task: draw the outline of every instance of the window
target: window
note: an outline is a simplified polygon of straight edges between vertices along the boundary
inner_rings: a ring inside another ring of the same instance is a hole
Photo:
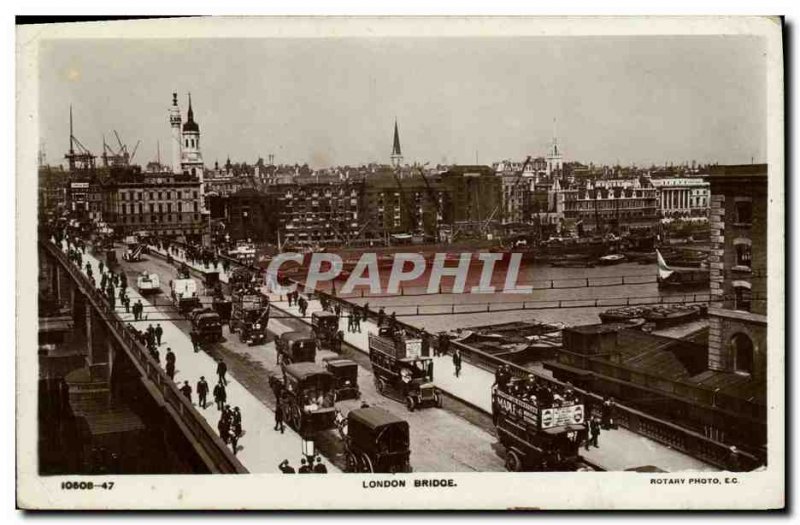
[[[193,204],[194,212],[196,213],[198,210],[198,203],[195,201]]]
[[[182,202],[178,202],[177,205],[177,209],[178,213],[181,213],[183,211],[182,208]]]
[[[185,139],[185,147],[187,147],[188,149],[189,145],[189,140],[187,139]]]
[[[736,333],[731,339],[730,343],[733,361],[733,367],[736,372],[751,374],[753,373],[754,350],[752,341],[745,333]]]
[[[150,192],[149,195],[149,199],[151,200],[155,200],[154,197],[154,192]]]
[[[748,283],[734,282],[734,299],[735,303],[734,306],[735,310],[751,312],[751,289]]]
[[[741,224],[752,224],[752,201],[739,201],[735,203],[736,221],[734,222]]]
[[[736,245],[736,265],[749,268],[751,267],[751,257],[752,257],[750,244],[741,243]]]
[[[161,203],[158,204],[158,209],[159,213],[163,213],[163,204]]]

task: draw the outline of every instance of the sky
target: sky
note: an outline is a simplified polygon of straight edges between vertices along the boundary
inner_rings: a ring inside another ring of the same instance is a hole
[[[581,37],[545,37],[250,39],[145,39],[43,40],[40,49],[40,133],[49,163],[61,163],[69,140],[69,105],[73,107],[75,136],[96,155],[102,153],[102,138],[115,145],[114,129],[131,149],[141,139],[134,162],[155,161],[159,143],[162,162],[168,162],[171,144],[168,111],[173,91],[178,92],[184,120],[190,91],[205,163],[253,161],[272,153],[276,163],[307,163],[313,167],[389,161],[395,117],[406,162],[489,164],[496,161],[544,155],[556,131],[565,161],[644,165],[698,161],[726,164],[766,162],[766,65],[764,40],[748,36],[663,36]]]

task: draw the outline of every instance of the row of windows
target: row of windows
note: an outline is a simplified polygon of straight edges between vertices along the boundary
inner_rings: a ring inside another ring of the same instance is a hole
[[[135,192],[120,192],[122,202],[123,201],[132,200],[141,201],[143,194],[145,200],[173,200],[173,191],[143,192],[137,191]],[[191,192],[186,190],[183,194],[183,199],[198,199],[198,192],[196,191]],[[181,198],[181,191],[175,191],[175,198]]]
[[[123,215],[132,214],[143,214],[143,205],[140,203],[136,205],[132,204],[128,205],[122,203],[121,212]],[[172,203],[166,203],[166,209],[163,203],[157,203],[157,213],[172,213]],[[156,204],[150,203],[148,206],[147,211],[152,214],[156,212]],[[181,213],[184,211],[182,202],[177,202],[177,212]],[[192,203],[194,213],[198,212],[198,204],[196,201]]]
[[[146,216],[137,216],[135,215],[130,217],[124,216],[120,217],[121,221],[120,222],[124,224],[129,224],[161,223],[166,222],[170,223],[177,222],[184,222],[189,223],[194,222],[198,222],[200,218],[199,214],[190,215],[188,214],[181,215],[163,214],[153,214],[149,216],[149,222]]]

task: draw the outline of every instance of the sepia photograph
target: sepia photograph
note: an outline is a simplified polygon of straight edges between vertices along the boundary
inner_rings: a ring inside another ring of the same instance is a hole
[[[367,18],[202,17],[17,26],[17,503],[26,509],[779,509],[785,505],[783,23],[777,17]]]

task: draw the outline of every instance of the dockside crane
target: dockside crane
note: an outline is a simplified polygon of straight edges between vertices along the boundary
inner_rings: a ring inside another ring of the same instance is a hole
[[[64,156],[68,161],[69,171],[88,171],[94,169],[96,156],[91,153],[75,136],[73,130],[73,116],[72,107],[70,104],[70,126],[69,137],[70,147],[68,153]]]

